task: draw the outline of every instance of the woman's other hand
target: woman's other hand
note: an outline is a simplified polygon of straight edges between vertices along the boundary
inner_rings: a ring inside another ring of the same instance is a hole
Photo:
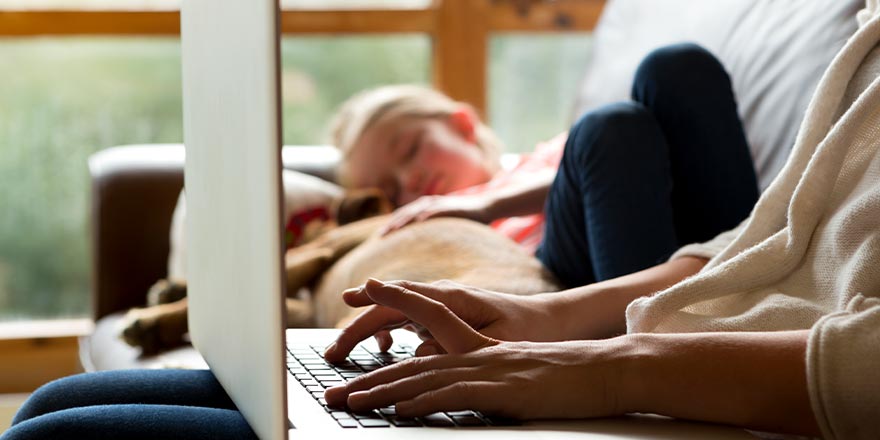
[[[371,279],[365,285],[343,292],[343,300],[352,307],[372,306],[351,322],[341,333],[337,340],[325,353],[325,358],[332,362],[342,361],[357,344],[371,336],[376,336],[382,351],[390,348],[392,342],[389,330],[406,326],[413,328],[425,342],[417,348],[416,353],[422,355],[441,353],[450,349],[435,338],[422,322],[412,320],[394,305],[397,298],[421,297],[462,321],[483,335],[501,340],[516,341],[549,341],[566,339],[561,321],[552,308],[551,295],[520,296],[500,293],[447,281],[441,281],[429,284],[405,281],[397,281],[385,283]]]
[[[414,358],[356,378],[342,386],[328,389],[325,396],[331,406],[347,406],[356,412],[395,405],[398,415],[405,417],[421,416],[439,411],[472,410],[519,419],[596,417],[623,414],[629,409],[619,386],[626,371],[623,360],[628,353],[626,338],[598,341],[584,341],[551,343],[503,342],[479,333],[443,303],[410,290],[396,288],[369,289],[370,297],[377,303],[397,311],[407,320],[423,326],[449,354]]]

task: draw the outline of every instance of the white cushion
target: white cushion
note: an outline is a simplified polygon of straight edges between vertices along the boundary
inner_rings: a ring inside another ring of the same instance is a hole
[[[785,162],[812,94],[825,68],[857,27],[855,13],[865,5],[862,0],[609,0],[594,36],[593,55],[582,83],[576,106],[578,114],[602,104],[628,99],[635,70],[642,58],[653,49],[663,45],[686,41],[697,42],[717,56],[730,74],[762,189],[770,183]]]

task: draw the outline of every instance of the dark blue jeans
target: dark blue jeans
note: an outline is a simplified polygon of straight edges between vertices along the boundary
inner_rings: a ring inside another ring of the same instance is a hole
[[[71,376],[48,383],[33,393],[16,415],[11,428],[0,437],[3,440],[75,438],[80,439],[142,439],[146,440],[165,439],[257,439],[255,434],[210,371],[204,370],[121,370]]]
[[[680,44],[655,50],[643,60],[637,71],[632,89],[632,101],[608,105],[585,114],[571,129],[559,170],[551,188],[545,207],[546,219],[545,237],[537,252],[538,258],[568,287],[576,287],[642,270],[664,261],[678,248],[689,243],[705,241],[736,226],[747,217],[758,198],[757,180],[728,76],[723,67],[709,52],[693,44]]]

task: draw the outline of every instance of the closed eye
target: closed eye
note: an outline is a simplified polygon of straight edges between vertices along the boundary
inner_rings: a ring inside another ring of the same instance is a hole
[[[423,133],[420,130],[416,135],[411,143],[408,148],[406,153],[403,158],[403,163],[407,163],[413,159],[421,146],[421,142]]]

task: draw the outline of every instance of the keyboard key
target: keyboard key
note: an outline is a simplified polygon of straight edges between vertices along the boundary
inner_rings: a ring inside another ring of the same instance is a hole
[[[327,388],[344,385],[344,382],[340,381],[323,381],[322,380],[321,385]]]
[[[351,368],[357,369],[357,367],[352,361],[348,360],[342,362],[333,364],[334,367],[338,369],[342,369]]]
[[[417,427],[422,425],[418,420],[411,418],[404,418],[396,416],[390,416],[389,419],[391,423],[398,427]]]
[[[441,413],[433,413],[423,417],[419,417],[419,420],[427,426],[437,427],[456,426],[451,419],[445,415]]]
[[[378,412],[374,411],[368,411],[370,412],[359,413],[355,413],[354,412],[353,417],[357,419],[382,419],[382,417]]]
[[[386,408],[381,408],[378,410],[382,415],[389,416],[396,415],[396,409],[393,407],[384,407]]]
[[[357,421],[353,419],[339,419],[338,418],[337,423],[344,428],[355,428],[359,427],[359,425]]]
[[[310,386],[306,386],[307,391],[312,392],[314,392],[319,391],[323,393],[324,389],[324,387],[320,385],[308,385]]]
[[[344,378],[348,379],[352,379],[362,375],[365,373],[361,372],[353,373],[344,372],[339,374]]]
[[[325,365],[305,365],[305,369],[310,371],[319,370],[329,370],[332,368],[328,365],[324,364]]]
[[[374,427],[388,427],[390,426],[389,422],[388,422],[383,419],[359,419],[358,421],[361,425],[361,426],[369,428]]]
[[[333,411],[330,413],[333,418],[338,420],[341,419],[351,419],[352,417],[349,413],[342,411]]]

